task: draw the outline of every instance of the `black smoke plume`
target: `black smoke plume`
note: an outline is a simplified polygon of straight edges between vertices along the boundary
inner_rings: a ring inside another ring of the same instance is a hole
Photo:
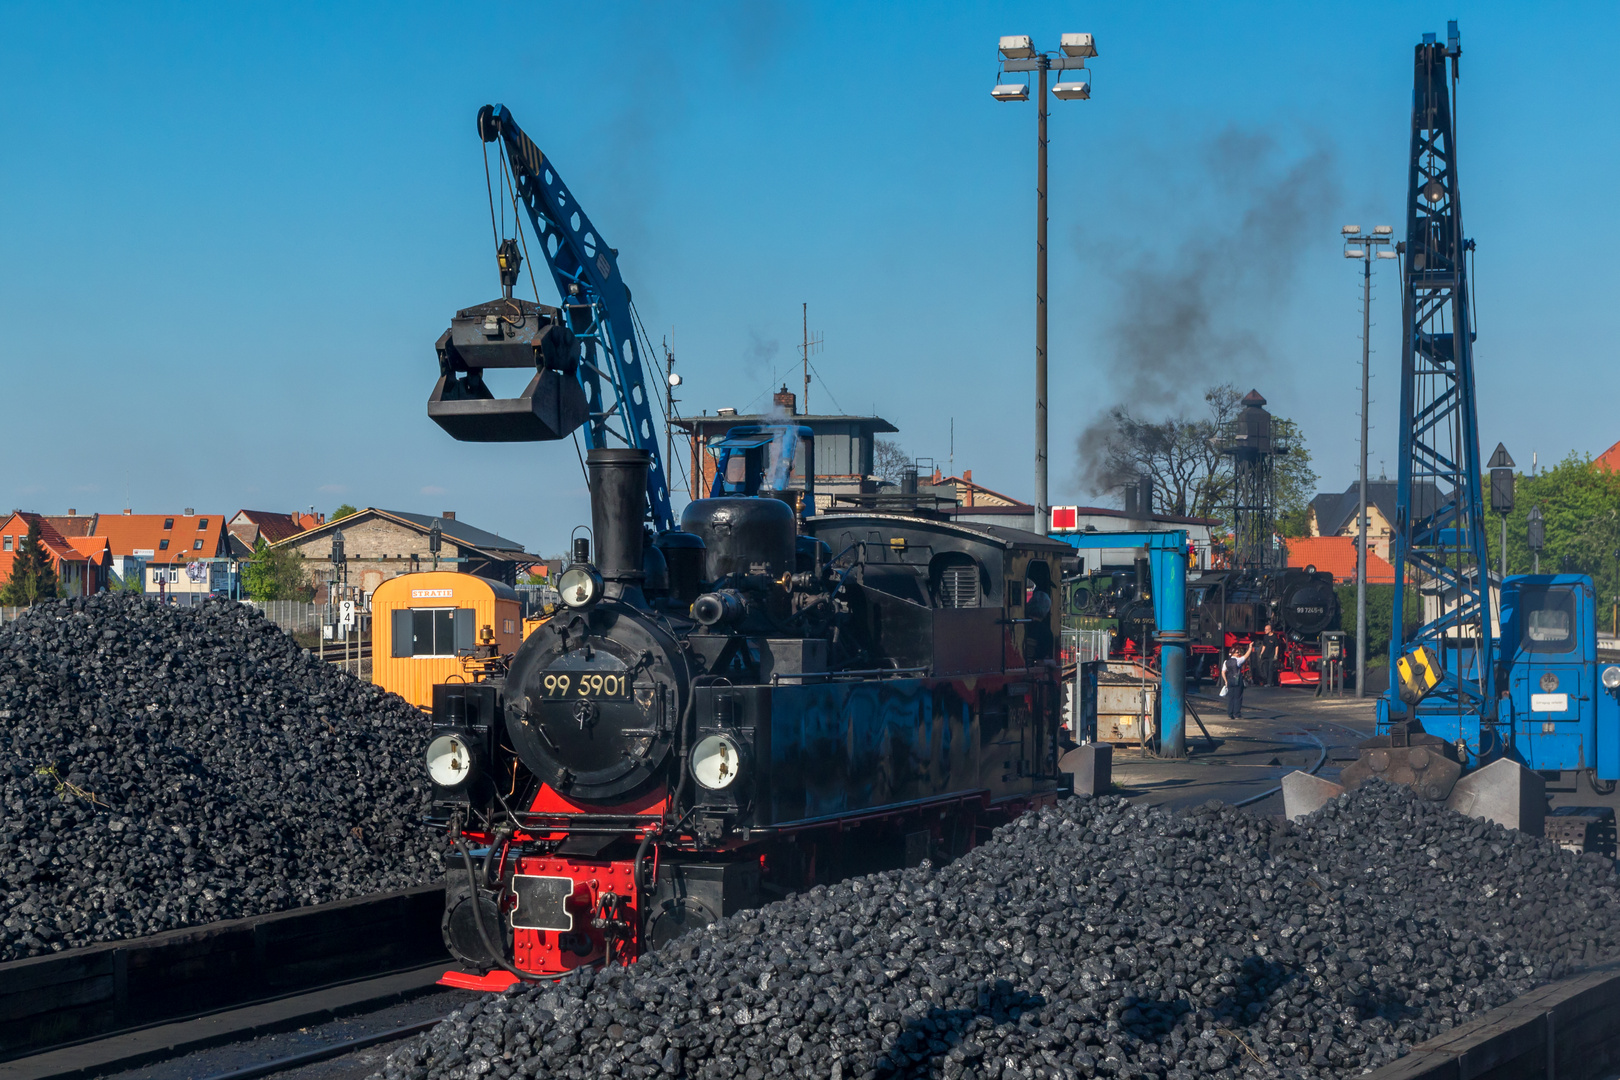
[[[1166,181],[1163,191],[1149,192],[1150,205],[1199,207],[1192,221],[1162,218],[1182,238],[1168,247],[1142,249],[1140,239],[1099,244],[1108,254],[1105,270],[1114,283],[1113,317],[1104,330],[1112,400],[1137,416],[1169,413],[1198,402],[1207,386],[1228,382],[1257,385],[1275,365],[1270,327],[1286,304],[1303,256],[1324,233],[1339,199],[1335,155],[1323,147],[1293,156],[1270,134],[1226,129],[1194,152],[1196,191],[1189,197]],[[1104,493],[1114,480],[1103,473],[1107,445],[1115,430],[1109,406],[1100,408],[1078,439],[1079,482],[1089,492]],[[1142,175],[1168,175],[1167,169],[1149,168]]]

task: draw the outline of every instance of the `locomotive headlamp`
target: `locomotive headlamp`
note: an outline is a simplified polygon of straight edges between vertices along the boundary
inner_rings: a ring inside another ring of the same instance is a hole
[[[559,577],[558,588],[561,601],[567,607],[578,609],[589,607],[601,598],[603,587],[602,577],[593,566],[576,564],[563,572]]]
[[[430,777],[435,784],[447,788],[455,787],[464,783],[472,776],[474,769],[473,753],[469,745],[459,735],[447,734],[433,739],[426,754],[426,760]]]
[[[1601,675],[1601,680],[1603,685],[1606,689],[1613,690],[1620,689],[1620,666],[1611,665],[1605,668]]]
[[[703,787],[710,790],[721,790],[731,785],[737,777],[740,766],[740,749],[733,739],[723,734],[714,734],[703,738],[693,750],[690,761],[693,777]]]

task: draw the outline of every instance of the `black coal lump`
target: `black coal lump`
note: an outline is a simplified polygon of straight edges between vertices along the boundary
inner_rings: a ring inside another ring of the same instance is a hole
[[[312,657],[279,628],[246,605],[218,600],[184,610],[122,593],[40,604],[0,629],[0,960],[407,887],[442,876],[435,842],[419,826],[428,795],[421,759],[429,731],[420,713],[404,701]]]
[[[1544,982],[1620,954],[1620,901],[1613,864],[1457,814],[1378,782],[1294,824],[1212,803],[1187,815],[1131,806],[1118,798],[1072,799],[997,830],[991,841],[953,864],[879,875],[815,889],[689,934],[634,964],[488,996],[394,1052],[378,1075],[386,1080],[524,1076],[745,1078],[1032,1080],[1040,1078],[1354,1077]]]

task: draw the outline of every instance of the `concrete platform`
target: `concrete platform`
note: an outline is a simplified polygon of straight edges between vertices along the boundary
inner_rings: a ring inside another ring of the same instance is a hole
[[[1211,747],[1189,715],[1187,736],[1188,758],[1178,761],[1156,759],[1132,748],[1115,747],[1112,765],[1113,790],[1134,802],[1183,809],[1214,799],[1232,803],[1255,800],[1249,804],[1259,812],[1282,815],[1281,778],[1296,769],[1308,771],[1322,758],[1316,776],[1335,781],[1340,770],[1356,758],[1354,746],[1372,733],[1376,719],[1375,698],[1316,699],[1313,688],[1247,688],[1243,718],[1231,722],[1225,716],[1226,702],[1212,693],[1189,696],[1215,743]]]

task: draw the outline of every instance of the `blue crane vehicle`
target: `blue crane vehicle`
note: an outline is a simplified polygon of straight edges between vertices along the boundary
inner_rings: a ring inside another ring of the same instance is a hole
[[[1396,576],[1389,689],[1379,700],[1378,730],[1339,777],[1342,788],[1309,778],[1296,779],[1290,815],[1373,776],[1412,786],[1427,798],[1531,832],[1542,832],[1575,849],[1612,848],[1616,781],[1620,776],[1620,666],[1602,664],[1597,648],[1595,587],[1590,577],[1578,574],[1493,577],[1488,568],[1467,266],[1474,245],[1462,230],[1455,138],[1455,89],[1461,51],[1456,22],[1442,46],[1431,33],[1416,49],[1406,238],[1403,245],[1404,323],[1397,514],[1390,544]],[[1408,618],[1408,603],[1415,591],[1423,607],[1418,620]],[[1503,478],[1511,492],[1511,464],[1502,450]]]

